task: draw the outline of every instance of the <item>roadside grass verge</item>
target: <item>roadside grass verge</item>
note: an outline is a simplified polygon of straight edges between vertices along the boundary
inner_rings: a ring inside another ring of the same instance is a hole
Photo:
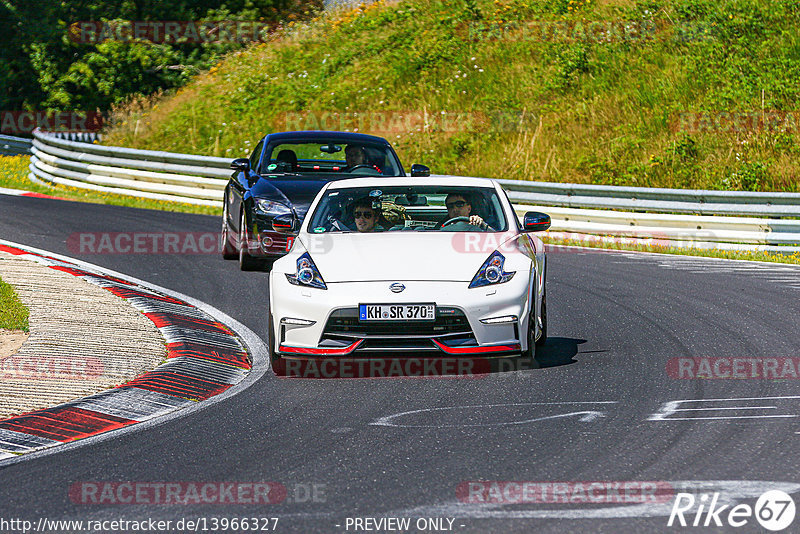
[[[115,110],[105,144],[226,157],[247,157],[263,133],[294,129],[354,130],[388,137],[407,166],[416,162],[429,165],[435,173],[514,179],[652,187],[765,191],[800,191],[800,110],[800,31],[800,8],[795,0],[406,0],[399,2],[378,2],[328,14],[307,24],[294,25],[271,40],[232,54],[176,92],[144,98]],[[746,113],[763,127],[732,127],[731,117],[718,121],[720,113]],[[683,128],[681,112],[712,114],[692,128]],[[772,111],[790,113],[795,122],[770,123],[763,115]],[[601,33],[590,31],[591,24],[600,24]],[[650,33],[640,30],[648,23],[655,29]]]
[[[634,251],[699,257],[780,263],[800,265],[800,253],[776,253],[757,251],[733,251],[716,249],[682,248],[671,247],[657,244],[633,244],[616,242],[584,241],[552,238],[545,235],[542,238],[546,245],[559,245],[601,249],[606,250]]]
[[[29,311],[22,303],[14,291],[14,288],[0,279],[0,330],[21,330],[25,332],[29,332]]]
[[[77,201],[165,211],[217,215],[221,215],[222,211],[220,208],[157,200],[87,190],[59,185],[45,186],[33,182],[28,178],[30,159],[26,156],[0,156],[0,187],[24,190]]]

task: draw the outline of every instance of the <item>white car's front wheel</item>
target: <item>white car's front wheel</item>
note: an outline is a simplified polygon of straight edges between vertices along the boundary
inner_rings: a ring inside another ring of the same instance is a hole
[[[535,341],[536,346],[542,346],[546,343],[547,337],[547,318],[546,295],[546,290],[542,296],[541,315],[541,334],[538,340]]]

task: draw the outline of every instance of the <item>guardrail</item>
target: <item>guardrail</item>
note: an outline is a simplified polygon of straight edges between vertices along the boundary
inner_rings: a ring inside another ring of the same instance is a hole
[[[22,138],[3,135],[0,135],[0,155],[13,156],[17,155],[30,154],[31,152],[32,141],[26,138]]]
[[[35,129],[30,169],[31,175],[37,179],[51,183],[152,199],[221,207],[222,192],[231,174],[230,159],[105,146],[62,139]]]
[[[611,236],[617,238],[653,241],[676,247],[728,248],[794,252],[800,249],[800,194],[659,189],[504,180],[500,180],[519,213],[535,210],[547,212],[552,217],[551,236],[583,239],[587,236]],[[53,183],[155,199],[168,200],[221,207],[222,192],[231,174],[230,159],[105,146],[68,140],[35,131],[30,165],[31,177]]]

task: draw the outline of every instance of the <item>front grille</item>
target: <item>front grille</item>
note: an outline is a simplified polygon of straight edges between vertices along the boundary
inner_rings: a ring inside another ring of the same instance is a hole
[[[365,339],[358,351],[430,350],[437,350],[431,339],[448,340],[448,344],[467,345],[477,344],[468,321],[463,312],[454,308],[436,307],[436,321],[360,321],[357,307],[336,310],[329,317],[320,340],[320,346],[343,343],[357,339]]]

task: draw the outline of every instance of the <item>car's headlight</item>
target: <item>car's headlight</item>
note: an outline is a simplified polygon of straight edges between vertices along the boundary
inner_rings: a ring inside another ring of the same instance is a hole
[[[508,281],[514,276],[515,272],[506,272],[503,270],[505,258],[500,252],[495,251],[484,263],[478,271],[471,282],[468,288],[473,288],[496,284],[500,284]]]
[[[275,201],[263,199],[255,199],[255,206],[258,211],[262,213],[275,216],[293,213],[289,207],[281,203]]]
[[[297,259],[297,269],[295,274],[286,274],[287,279],[291,284],[318,288],[326,290],[327,287],[312,259],[308,253],[306,252]]]

